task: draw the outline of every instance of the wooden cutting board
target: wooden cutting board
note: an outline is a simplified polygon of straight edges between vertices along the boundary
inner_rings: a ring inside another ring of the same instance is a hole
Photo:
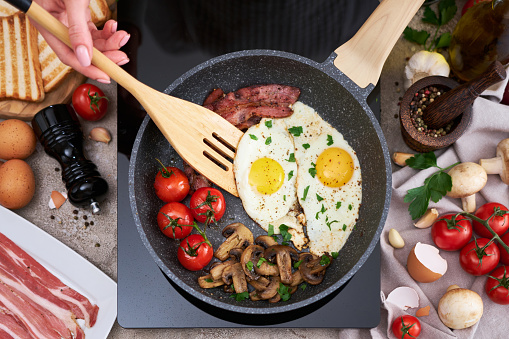
[[[0,101],[0,119],[10,119],[14,118],[22,120],[29,121],[41,110],[51,105],[63,103],[70,103],[74,91],[77,87],[85,82],[87,78],[83,75],[73,70],[61,84],[55,89],[45,95],[45,99],[40,102],[31,102],[19,100],[8,100]]]

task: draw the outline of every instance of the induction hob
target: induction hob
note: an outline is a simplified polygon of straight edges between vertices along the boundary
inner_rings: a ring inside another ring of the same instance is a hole
[[[152,0],[148,2],[125,0],[118,5],[119,27],[131,33],[130,42],[124,47],[131,61],[123,68],[143,82],[161,91],[186,71],[212,57],[237,50],[259,48],[282,50],[299,54],[317,61],[324,61],[333,50],[351,37],[378,4],[378,0],[358,2],[324,0],[308,1],[243,1],[225,0],[212,2],[200,1]],[[334,293],[316,303],[297,310],[274,315],[245,315],[216,308],[193,297],[178,287],[162,273],[142,243],[132,216],[128,196],[128,159],[139,126],[145,114],[140,105],[124,90],[119,87],[118,96],[119,151],[118,169],[118,323],[125,328],[244,327],[375,327],[380,319],[380,245],[376,246],[370,257],[351,280]],[[380,120],[379,91],[377,86],[367,100],[376,117]]]

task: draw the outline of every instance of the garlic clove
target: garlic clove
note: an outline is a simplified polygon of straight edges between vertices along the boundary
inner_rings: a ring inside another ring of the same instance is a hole
[[[89,139],[100,142],[103,142],[107,144],[111,141],[111,136],[109,132],[104,128],[100,127],[96,127],[91,130],[89,134]]]
[[[405,88],[407,89],[415,82],[425,77],[437,75],[442,76],[449,76],[450,68],[445,58],[442,54],[435,52],[423,51],[416,52],[410,59],[405,67]]]
[[[438,211],[434,208],[432,208],[427,210],[425,214],[415,223],[414,224],[415,227],[422,229],[432,226],[438,217]]]

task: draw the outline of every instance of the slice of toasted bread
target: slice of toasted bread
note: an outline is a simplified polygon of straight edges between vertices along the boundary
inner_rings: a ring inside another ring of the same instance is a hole
[[[30,101],[40,101],[44,99],[44,91],[40,66],[38,57],[37,38],[37,30],[30,23],[23,13],[17,11],[14,15],[0,18],[0,98],[3,99],[11,98]]]
[[[19,10],[5,1],[4,0],[0,0],[0,17],[9,16],[19,11]]]
[[[44,39],[39,32],[38,37],[39,60],[41,67],[42,75],[44,87],[44,92],[50,92],[60,84],[68,75],[72,73],[73,69],[67,65],[63,64],[51,48]]]
[[[91,14],[91,20],[95,25],[99,27],[103,25],[107,20],[111,18],[111,12],[106,1],[107,0],[90,0],[90,4],[89,6]]]

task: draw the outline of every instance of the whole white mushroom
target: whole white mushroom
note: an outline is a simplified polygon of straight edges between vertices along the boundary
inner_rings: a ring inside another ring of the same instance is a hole
[[[478,322],[482,316],[483,312],[483,303],[481,297],[476,292],[458,287],[454,288],[451,286],[439,301],[438,310],[438,314],[442,322],[448,327],[454,329],[463,329],[471,326]]]
[[[455,166],[447,173],[451,176],[452,182],[452,187],[451,191],[447,192],[447,196],[454,198],[461,198],[463,210],[466,212],[473,213],[476,209],[475,193],[479,192],[486,184],[487,180],[487,173],[483,167],[475,163],[469,162],[465,162]]]

